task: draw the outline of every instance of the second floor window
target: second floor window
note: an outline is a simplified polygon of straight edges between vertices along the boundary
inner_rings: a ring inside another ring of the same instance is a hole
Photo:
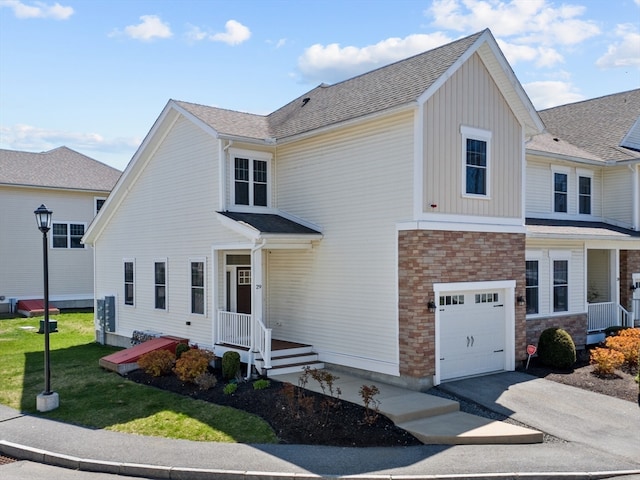
[[[81,242],[85,229],[85,225],[76,223],[53,223],[52,230],[52,244],[53,248],[84,248],[84,246]]]
[[[234,205],[259,206],[267,207],[268,203],[268,161],[262,160],[247,158],[235,157],[234,162]]]
[[[567,211],[568,175],[564,173],[554,173],[554,212],[566,213]]]
[[[579,214],[591,214],[591,177],[579,176]]]
[[[480,140],[470,138],[466,140],[466,193],[476,195],[487,195],[487,142]]]

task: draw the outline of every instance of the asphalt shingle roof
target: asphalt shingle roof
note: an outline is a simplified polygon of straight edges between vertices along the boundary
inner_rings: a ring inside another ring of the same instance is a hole
[[[640,152],[619,146],[622,141],[638,119],[640,115],[640,89],[638,89],[547,109],[539,112],[548,132],[553,137],[559,138],[587,152],[593,157],[606,161],[620,161],[636,159],[640,158]]]
[[[293,136],[330,125],[409,104],[414,101],[432,85],[465,53],[484,32],[483,31],[434,49],[374,70],[333,85],[320,85],[267,116],[262,116],[179,101],[174,102],[198,118],[219,133],[258,139],[279,139]]]
[[[0,149],[0,184],[83,190],[110,192],[122,173],[118,170],[64,146],[46,152],[38,153]]]
[[[237,222],[246,224],[252,227],[262,233],[273,234],[319,234],[320,232],[300,224],[276,214],[242,213],[225,211],[219,213]]]
[[[588,237],[594,240],[594,237],[623,238],[640,238],[640,232],[601,222],[592,222],[565,220],[526,218],[527,234],[550,235],[555,236]]]

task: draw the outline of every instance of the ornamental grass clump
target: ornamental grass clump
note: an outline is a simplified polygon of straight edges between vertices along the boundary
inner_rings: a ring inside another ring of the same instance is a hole
[[[208,371],[209,364],[215,357],[213,352],[203,349],[191,349],[182,353],[181,357],[177,360],[173,371],[180,380],[185,382],[196,383],[196,378]]]
[[[146,353],[139,358],[137,362],[138,366],[146,373],[154,377],[157,377],[170,374],[176,361],[175,355],[171,352],[167,350],[162,349],[160,350],[156,350]]]
[[[552,327],[543,331],[540,336],[537,350],[538,356],[543,364],[553,368],[562,369],[569,369],[576,363],[576,351],[574,342],[568,332],[560,328]]]

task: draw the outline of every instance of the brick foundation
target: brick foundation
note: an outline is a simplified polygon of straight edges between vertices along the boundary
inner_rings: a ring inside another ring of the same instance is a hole
[[[527,344],[532,344],[537,346],[540,335],[545,329],[555,327],[565,330],[569,333],[573,340],[576,348],[581,349],[585,347],[587,339],[588,319],[588,314],[573,314],[575,315],[557,316],[551,317],[530,319],[526,321],[527,339]]]
[[[434,297],[433,284],[438,283],[516,280],[516,297],[525,295],[525,234],[506,233],[464,232],[419,230],[399,231],[398,237],[399,279],[399,346],[401,375],[415,379],[431,379],[435,373],[435,314],[428,311],[427,304],[430,300],[438,301]],[[526,359],[526,335],[525,306],[515,305],[515,328],[516,362]]]

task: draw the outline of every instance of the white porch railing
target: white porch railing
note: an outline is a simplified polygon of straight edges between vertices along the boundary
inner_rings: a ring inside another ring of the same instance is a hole
[[[264,362],[264,368],[271,368],[271,358],[272,330],[267,328],[261,320],[257,319],[254,321],[251,314],[246,314],[223,311],[218,311],[217,334],[217,342],[245,348],[251,352],[251,364],[253,361],[253,352],[259,352]]]
[[[604,303],[592,303],[588,304],[588,332],[600,331],[612,326],[633,326],[633,322],[630,313],[623,307],[613,302],[606,302]]]

